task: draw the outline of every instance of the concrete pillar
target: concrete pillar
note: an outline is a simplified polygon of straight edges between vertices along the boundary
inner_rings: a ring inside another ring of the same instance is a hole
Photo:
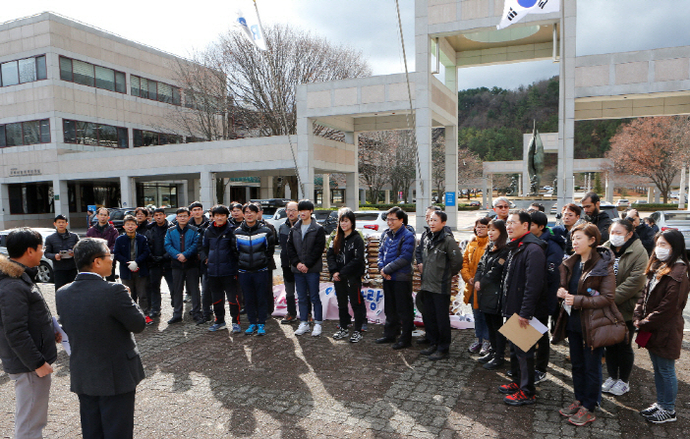
[[[260,198],[265,199],[273,198],[273,176],[260,177]]]
[[[656,186],[654,189],[654,203],[658,203],[657,204],[661,202],[661,192]]]
[[[134,178],[127,176],[120,176],[120,190],[121,198],[120,203],[122,207],[126,207],[131,208],[136,206],[135,183]]]
[[[347,173],[346,176],[346,184],[345,205],[354,211],[359,210],[360,198],[359,178],[358,173]]]
[[[223,204],[227,206],[228,206],[232,200],[231,197],[231,187],[229,183],[228,182],[229,179],[225,178],[223,180],[225,187],[224,185],[225,191],[224,189]]]
[[[331,205],[330,177],[330,174],[322,174],[322,207],[325,209],[330,209]]]
[[[297,136],[291,136],[297,140],[291,143],[295,149],[299,184],[298,183],[299,199],[307,199],[314,200],[314,138],[312,120],[306,117],[300,115],[306,114],[307,110],[307,87],[297,87],[296,96],[296,114],[298,115],[296,125]]]
[[[422,16],[417,18],[415,41],[415,64],[416,78],[414,82],[415,86],[415,132],[417,144],[419,164],[415,163],[416,173],[416,224],[423,225],[425,220],[425,210],[432,202],[432,114],[431,105],[432,101],[431,90],[431,40],[427,33],[427,24],[428,18],[426,12]]]
[[[200,195],[199,200],[206,210],[216,204],[216,199],[215,194],[214,177],[213,173],[206,171],[202,171],[200,174]]]
[[[68,189],[68,185],[66,180],[61,180],[57,179],[53,181],[53,193],[54,199],[55,215],[62,214],[69,219],[70,214],[69,210]]]
[[[685,206],[685,197],[686,175],[686,170],[685,166],[682,166],[681,169],[680,183],[678,208],[679,210],[684,208]]]
[[[487,184],[488,182],[488,187],[486,190],[486,201],[485,205],[487,209],[492,209],[493,205],[493,174],[489,174]]]
[[[366,190],[365,188],[361,188],[360,190],[359,188],[359,200],[366,200]],[[348,178],[348,186],[349,188],[350,182],[350,181]],[[350,203],[348,201],[348,207]],[[359,209],[359,206],[357,206],[357,209]]]
[[[614,186],[613,177],[613,176],[610,172],[605,174],[605,200],[611,203],[613,203]]]
[[[560,28],[560,64],[559,97],[559,124],[558,147],[558,199],[557,203],[559,211],[566,204],[573,201],[574,187],[573,169],[574,159],[574,137],[575,83],[576,30],[577,0],[568,0],[561,3],[563,10],[563,18]]]
[[[391,202],[391,190],[387,189],[385,191],[384,189],[385,199],[385,204],[390,204]]]
[[[184,180],[181,185],[178,185],[178,194],[177,207],[187,206],[190,204],[189,195],[189,180]]]
[[[9,189],[9,185],[5,184],[0,184],[0,229],[6,229],[5,221],[10,219],[10,206]]]
[[[246,201],[244,202],[249,202],[251,198],[251,190],[250,186],[245,186],[245,195]]]
[[[518,174],[518,180],[517,191],[516,196],[524,196],[529,193],[529,187],[525,190],[523,187],[523,181],[525,185],[529,179],[527,178],[523,180],[523,174]]]
[[[458,212],[458,141],[457,126],[445,126],[445,191],[448,193],[453,193],[455,202],[452,206],[445,205],[445,211],[448,217],[447,225],[453,230],[457,230]],[[444,194],[438,194],[442,199],[445,198]]]

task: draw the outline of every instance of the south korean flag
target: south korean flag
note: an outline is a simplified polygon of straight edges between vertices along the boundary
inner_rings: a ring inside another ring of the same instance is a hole
[[[521,20],[526,15],[532,13],[547,13],[558,12],[560,8],[560,0],[505,0],[504,11],[500,24],[497,25],[497,29],[503,29]]]

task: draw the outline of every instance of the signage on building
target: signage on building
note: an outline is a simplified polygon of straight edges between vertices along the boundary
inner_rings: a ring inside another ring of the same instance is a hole
[[[11,168],[9,171],[9,177],[16,177],[27,176],[42,175],[42,170],[40,169],[34,169],[22,170],[15,168]]]
[[[455,206],[456,202],[456,193],[454,192],[446,192],[445,195],[445,206]]]

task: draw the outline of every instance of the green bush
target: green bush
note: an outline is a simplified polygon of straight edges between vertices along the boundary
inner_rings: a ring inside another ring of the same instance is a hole
[[[668,210],[678,210],[678,203],[670,203],[666,204],[662,203],[650,203],[648,204],[631,204],[631,208],[635,208],[639,211],[647,211]]]
[[[397,206],[407,212],[416,212],[416,204],[370,204],[368,203],[364,205],[360,205],[360,210],[379,210],[383,211],[388,210],[393,207]],[[458,204],[458,210],[461,211],[479,210],[481,206],[471,206],[463,204]],[[445,205],[436,203],[435,205],[440,207],[445,211]]]

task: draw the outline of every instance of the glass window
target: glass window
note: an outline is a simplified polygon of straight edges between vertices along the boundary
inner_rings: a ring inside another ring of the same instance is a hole
[[[157,100],[157,82],[155,81],[149,80],[148,83],[148,98],[153,100]]]
[[[159,137],[158,133],[151,132],[147,131],[143,131],[143,146],[159,145]]]
[[[140,91],[139,96],[143,98],[149,98],[148,91],[149,86],[148,84],[148,80],[144,78],[140,78]]]
[[[162,102],[171,103],[172,103],[172,88],[170,85],[163,83],[158,83],[158,100]]]
[[[64,142],[67,143],[76,143],[76,126],[74,121],[68,120],[63,120],[63,124]]]
[[[46,60],[45,56],[40,56],[36,58],[36,66],[37,78],[38,80],[42,80],[47,78]]]
[[[73,70],[73,77],[74,82],[81,84],[90,86],[94,86],[94,66],[91,64],[76,60],[72,60]]]
[[[22,123],[23,131],[23,144],[30,145],[40,143],[40,121],[30,121]]]
[[[2,76],[2,86],[14,85],[19,83],[19,78],[18,65],[17,61],[10,61],[12,62],[3,63],[0,67],[0,72]]]
[[[108,90],[115,91],[115,72],[111,69],[106,68],[98,66],[95,66],[95,83],[96,87],[101,88]]]
[[[0,125],[0,147],[4,147],[6,146],[5,133],[5,127],[4,125]]]
[[[172,87],[172,103],[175,105],[181,105],[181,98],[180,89],[176,87]]]
[[[98,138],[97,125],[92,123],[82,122],[76,122],[77,142],[82,144],[89,145],[98,145]]]
[[[36,81],[36,63],[35,58],[26,58],[18,61],[19,71],[19,75],[20,83],[24,83]]]
[[[127,128],[119,127],[117,128],[118,138],[118,147],[121,148],[128,148],[129,146],[128,132]]]
[[[140,79],[139,77],[134,75],[130,75],[131,89],[131,94],[134,96],[139,96],[140,94]]]
[[[73,81],[72,64],[72,60],[64,57],[60,57],[59,61],[60,65],[60,79],[68,81]]]
[[[107,125],[98,125],[98,139],[99,145],[103,146],[114,147],[118,147],[118,133],[116,127]]]
[[[115,74],[115,91],[122,93],[126,93],[126,84],[125,73],[116,71]]]
[[[14,123],[5,125],[6,136],[6,140],[7,146],[17,146],[23,144],[22,135],[22,123]]]
[[[133,137],[134,147],[139,147],[143,146],[143,135],[141,130],[135,129],[133,131]]]
[[[40,121],[40,143],[50,143],[50,137],[51,139],[50,132],[50,124],[48,119],[45,119]]]

